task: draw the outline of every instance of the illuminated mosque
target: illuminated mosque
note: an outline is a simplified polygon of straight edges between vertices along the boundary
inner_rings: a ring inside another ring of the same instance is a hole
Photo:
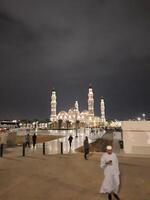
[[[53,89],[51,97],[51,101],[50,104],[51,108],[50,120],[51,128],[65,128],[69,129],[69,128],[84,127],[98,127],[101,125],[105,125],[106,121],[105,114],[105,107],[104,98],[101,98],[100,101],[100,116],[95,116],[94,113],[94,96],[92,86],[90,85],[88,89],[88,98],[87,103],[88,107],[87,110],[83,110],[81,113],[79,110],[79,104],[77,100],[75,102],[74,107],[70,108],[68,111],[69,112],[64,111],[60,111],[57,115],[57,98],[56,91]]]

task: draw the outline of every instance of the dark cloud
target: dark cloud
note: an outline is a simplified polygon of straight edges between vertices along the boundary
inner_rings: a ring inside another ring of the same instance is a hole
[[[87,92],[89,83],[92,83],[95,95],[95,106],[96,112],[99,116],[99,100],[100,96],[104,96],[106,102],[107,114],[108,118],[127,118],[134,117],[144,112],[149,116],[150,104],[149,86],[150,58],[150,41],[149,37],[150,33],[150,14],[149,10],[150,6],[149,1],[131,0],[122,1],[96,0],[67,0],[42,0],[0,0],[0,7],[0,88],[1,92],[0,105],[1,114],[0,118],[20,118],[29,117],[46,118],[49,114],[49,104],[51,91],[54,85],[58,94],[58,110],[63,109],[67,109],[73,104],[75,97],[79,100],[81,109],[86,109],[87,105]]]

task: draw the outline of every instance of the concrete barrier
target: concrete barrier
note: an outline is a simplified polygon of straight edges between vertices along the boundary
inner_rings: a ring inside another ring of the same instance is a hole
[[[123,121],[122,124],[123,136],[124,152],[130,154],[150,154],[150,121]]]

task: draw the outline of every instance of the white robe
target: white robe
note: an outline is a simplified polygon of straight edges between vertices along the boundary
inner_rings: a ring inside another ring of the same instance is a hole
[[[117,157],[115,153],[110,154],[106,153],[104,153],[101,158],[101,161],[100,166],[103,170],[104,168],[104,179],[102,185],[100,189],[100,193],[109,193],[113,192],[118,193],[119,185],[120,184],[119,177],[120,171],[119,173],[118,161]],[[110,160],[112,160],[112,165],[109,165],[105,163],[109,161]]]

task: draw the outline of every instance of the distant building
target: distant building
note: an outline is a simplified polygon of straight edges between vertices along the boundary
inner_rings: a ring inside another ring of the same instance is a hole
[[[19,121],[15,120],[9,121],[11,120],[2,120],[4,121],[0,121],[0,128],[9,128],[7,129],[12,128],[19,128]]]
[[[79,104],[77,100],[75,102],[74,107],[71,108],[67,111],[69,112],[64,111],[60,111],[57,115],[57,100],[56,91],[53,89],[51,97],[51,103],[50,101],[51,108],[50,106],[51,111],[50,116],[51,127],[53,128],[57,128],[61,126],[61,128],[75,128],[77,123],[78,123],[80,127],[96,127],[100,125],[100,124],[104,124],[106,122],[105,113],[105,109],[104,98],[101,99],[100,104],[100,108],[101,116],[95,116],[94,113],[94,95],[93,90],[91,84],[88,89],[88,96],[87,103],[88,109],[81,112],[80,112],[79,108]]]

